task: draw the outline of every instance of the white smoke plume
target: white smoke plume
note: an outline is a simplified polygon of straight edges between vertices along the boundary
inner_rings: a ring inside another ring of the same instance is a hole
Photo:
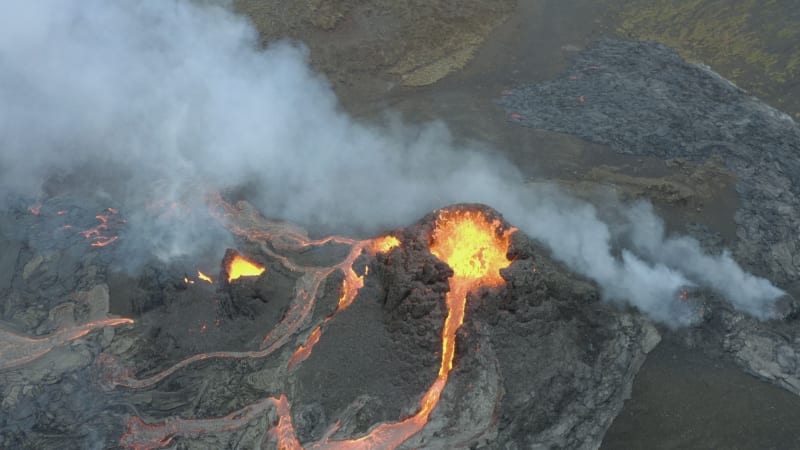
[[[629,210],[632,248],[615,253],[609,226],[599,219],[593,207],[551,188],[524,187],[515,168],[487,150],[456,145],[443,123],[409,127],[394,119],[377,126],[360,123],[341,111],[329,83],[310,69],[303,46],[284,42],[261,49],[256,31],[247,20],[216,4],[174,0],[30,0],[9,6],[0,17],[0,185],[6,194],[34,195],[51,175],[79,174],[88,179],[110,174],[127,204],[143,204],[148,195],[186,203],[192,192],[246,185],[258,194],[258,206],[269,216],[307,224],[323,224],[330,227],[390,228],[404,225],[432,209],[454,202],[483,202],[497,209],[529,235],[543,242],[570,268],[597,281],[608,298],[628,301],[656,319],[673,325],[687,322],[687,311],[676,300],[680,288],[696,284],[716,288],[737,307],[762,318],[780,291],[765,280],[746,274],[728,255],[706,256],[694,240],[666,237],[659,219],[643,205]],[[140,219],[131,222],[162,243],[162,256],[181,254],[198,241],[178,238],[172,227]]]

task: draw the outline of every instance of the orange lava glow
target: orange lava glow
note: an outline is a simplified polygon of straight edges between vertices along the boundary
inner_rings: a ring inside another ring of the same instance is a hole
[[[209,284],[213,284],[213,279],[209,276],[198,270],[197,272],[198,274],[198,278],[201,280],[208,282]]]
[[[265,271],[265,267],[261,266],[254,262],[245,258],[240,255],[236,255],[229,264],[227,269],[228,277],[228,282],[244,277],[259,276]]]
[[[396,247],[400,246],[400,241],[397,237],[390,235],[378,238],[377,238],[372,241],[370,247],[371,252],[375,254],[380,253],[387,253]]]
[[[334,236],[312,240],[303,229],[287,223],[268,220],[245,202],[230,204],[217,195],[210,198],[210,211],[233,233],[255,243],[270,243],[260,247],[265,255],[292,272],[299,274],[292,299],[281,321],[272,328],[263,340],[259,350],[241,352],[223,351],[193,355],[150,377],[138,379],[130,369],[111,362],[104,365],[103,378],[105,387],[123,386],[130,388],[149,387],[191,364],[212,358],[263,358],[279,350],[302,330],[312,330],[289,360],[287,370],[291,370],[305,361],[326,330],[326,325],[355,301],[370,271],[367,265],[357,272],[364,257],[389,252],[402,244],[398,238],[390,235],[368,240],[358,240]],[[499,220],[487,218],[486,214],[476,209],[441,210],[428,239],[430,252],[451,267],[453,274],[449,279],[449,291],[446,295],[447,314],[442,332],[440,365],[435,380],[421,396],[416,414],[376,425],[366,434],[354,439],[333,438],[341,424],[337,421],[319,440],[305,444],[306,449],[373,450],[396,449],[424,429],[441,398],[453,368],[457,333],[465,319],[467,295],[483,287],[497,287],[506,283],[500,272],[512,263],[507,256],[513,228],[506,228]],[[285,394],[278,397],[267,398],[226,416],[208,419],[191,419],[172,418],[162,422],[149,424],[134,416],[128,424],[128,432],[119,440],[122,447],[146,450],[169,446],[176,436],[192,436],[235,429],[271,410],[278,420],[270,419],[270,430],[262,447],[290,450],[303,450],[292,424],[291,406]],[[292,255],[306,248],[327,245],[350,246],[347,256],[331,266],[304,266],[293,260]],[[313,312],[324,282],[337,271],[343,277],[337,309],[323,319],[317,319]],[[226,263],[228,283],[244,276],[259,276],[266,268],[235,253]]]
[[[307,359],[310,355],[314,346],[319,342],[322,332],[321,328],[317,327],[312,332],[304,345],[299,346],[288,363],[288,369],[292,369],[297,364]]]
[[[456,210],[441,212],[431,237],[430,252],[448,264],[455,274],[449,279],[450,289],[446,297],[448,312],[442,338],[442,364],[439,371],[439,379],[444,378],[445,383],[452,366],[455,348],[455,336],[458,329],[463,323],[466,305],[466,296],[470,291],[483,286],[498,286],[506,283],[499,272],[511,264],[507,254],[510,243],[510,235],[516,230],[510,229],[499,235],[500,222],[496,220],[490,223],[481,211]]]
[[[87,230],[79,231],[85,238],[92,241],[90,245],[94,247],[105,247],[118,240],[119,237],[115,235],[111,236],[107,235],[111,227],[126,223],[126,220],[116,217],[119,211],[110,207],[106,210],[110,213],[106,215],[99,214],[94,217],[100,222],[100,224]]]
[[[419,411],[415,415],[400,422],[383,424],[377,427],[368,435],[356,440],[341,443],[337,448],[362,449],[395,448],[422,429],[426,424],[431,413],[439,402],[453,366],[456,332],[463,323],[466,306],[466,296],[470,291],[483,286],[498,286],[505,283],[499,271],[512,263],[506,256],[509,246],[512,229],[499,235],[500,221],[489,222],[483,213],[476,211],[441,211],[431,238],[430,251],[453,269],[454,275],[449,279],[450,289],[446,297],[448,312],[442,334],[442,358],[437,378],[422,398]]]
[[[460,283],[496,286],[504,283],[499,270],[509,266],[511,262],[506,255],[509,246],[511,230],[498,236],[499,221],[489,222],[481,211],[457,211],[443,211],[437,221],[435,229],[431,237],[430,252],[446,263],[454,270],[453,279]]]
[[[351,440],[333,441],[326,438],[308,448],[317,449],[365,450],[370,449],[394,449],[424,428],[432,412],[438,404],[453,366],[456,333],[464,321],[467,293],[483,286],[498,286],[505,283],[499,271],[512,263],[506,256],[510,243],[510,236],[516,229],[511,229],[501,232],[501,223],[497,220],[490,222],[482,212],[467,210],[449,211],[441,211],[431,238],[430,251],[441,260],[450,265],[454,273],[449,280],[450,290],[446,297],[448,312],[442,334],[442,356],[437,378],[421,399],[419,412],[399,422],[380,424],[363,437]],[[279,411],[279,424],[273,432],[279,439],[279,449],[300,449],[292,428],[291,417],[287,407],[285,411]]]

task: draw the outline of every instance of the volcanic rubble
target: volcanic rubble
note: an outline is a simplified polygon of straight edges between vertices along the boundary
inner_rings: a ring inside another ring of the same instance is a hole
[[[314,443],[333,447],[374,432],[378,424],[411,423],[420,410],[420,401],[441,374],[444,322],[449,310],[446,299],[453,270],[430,252],[430,241],[440,210],[411,225],[372,240],[312,240],[298,227],[265,219],[246,204],[220,203],[218,217],[236,238],[236,249],[225,254],[220,269],[203,279],[192,261],[151,262],[134,271],[126,268],[124,211],[110,210],[97,199],[56,197],[32,209],[20,204],[0,215],[0,291],[4,299],[0,335],[0,448],[270,448]],[[456,205],[449,211],[476,211],[509,237],[508,266],[500,271],[505,283],[468,292],[465,319],[456,333],[453,370],[422,430],[401,439],[400,448],[596,448],[621,407],[646,353],[660,341],[659,332],[641,315],[602,303],[596,287],[557,264],[540,245],[506,224],[498,213],[483,205]],[[240,255],[264,272],[229,281],[231,261]],[[104,223],[111,222],[89,238],[79,232]],[[118,238],[104,246],[90,244]]]
[[[739,204],[735,215],[736,239],[725,243],[748,270],[778,283],[788,294],[777,306],[779,320],[761,321],[734,310],[724,300],[708,292],[693,293],[706,307],[703,320],[698,326],[678,331],[677,335],[684,343],[730,359],[750,373],[800,395],[800,328],[797,324],[797,298],[800,293],[800,157],[800,125],[787,115],[765,104],[703,65],[685,62],[674,50],[659,43],[604,39],[574,57],[569,68],[553,80],[509,89],[499,101],[509,114],[509,121],[520,125],[572,134],[594,142],[607,145],[619,153],[663,158],[667,164],[701,165],[720,160],[735,177]],[[702,227],[689,227],[688,231],[710,251],[719,251],[719,236]]]

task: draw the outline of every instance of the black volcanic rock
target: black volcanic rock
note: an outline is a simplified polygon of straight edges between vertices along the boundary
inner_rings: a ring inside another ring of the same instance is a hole
[[[654,42],[638,42],[604,39],[576,56],[569,69],[554,80],[512,89],[500,102],[513,117],[511,121],[520,125],[568,133],[609,146],[620,153],[702,161],[714,157],[720,157],[736,176],[740,203],[736,216],[738,242],[734,250],[736,257],[752,271],[789,288],[796,288],[800,277],[800,242],[797,238],[800,219],[800,127],[792,118],[749,95],[705,66],[687,63],[672,49]]]
[[[575,57],[569,69],[552,81],[517,87],[501,100],[507,111],[516,114],[511,121],[522,125],[573,134],[594,142],[608,145],[620,153],[702,161],[720,158],[737,177],[736,186],[740,203],[735,217],[738,239],[733,250],[737,260],[751,271],[778,283],[789,294],[777,304],[776,320],[760,321],[732,309],[724,299],[707,292],[698,293],[707,305],[702,323],[677,333],[686,345],[702,348],[710,354],[729,358],[753,375],[800,394],[800,334],[795,296],[800,294],[800,242],[800,126],[794,120],[746,93],[705,66],[687,63],[672,49],[654,42],[633,42],[605,39]],[[719,246],[711,234],[700,230],[696,235],[707,249],[719,252]]]

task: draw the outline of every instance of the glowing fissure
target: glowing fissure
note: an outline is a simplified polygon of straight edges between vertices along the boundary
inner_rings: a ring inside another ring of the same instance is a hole
[[[213,284],[213,279],[209,276],[198,270],[197,273],[199,279],[205,281],[210,284]]]
[[[322,329],[318,325],[312,332],[307,339],[305,344],[301,345],[294,353],[288,364],[288,369],[292,369],[299,363],[307,359],[310,355],[314,345],[318,343],[321,336]]]

